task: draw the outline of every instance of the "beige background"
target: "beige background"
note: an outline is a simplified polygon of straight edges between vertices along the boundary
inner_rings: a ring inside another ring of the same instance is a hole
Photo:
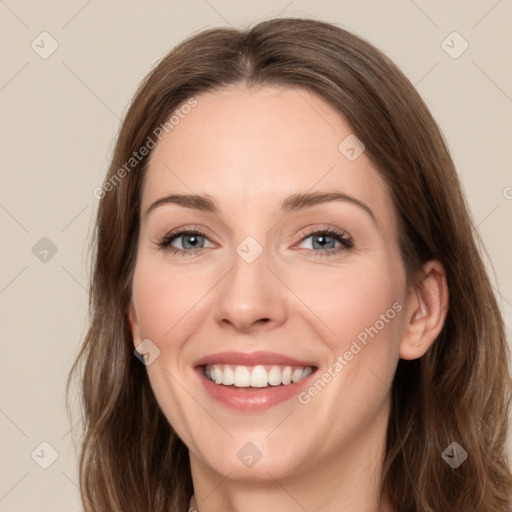
[[[512,303],[511,233],[512,207],[511,145],[512,123],[512,69],[510,65],[512,0],[451,1],[301,0],[246,1],[214,0],[131,2],[91,0],[33,2],[8,0],[0,2],[0,37],[3,50],[0,70],[1,164],[0,218],[3,248],[0,287],[2,338],[0,414],[1,446],[0,511],[80,511],[77,483],[76,456],[71,433],[79,434],[80,422],[71,424],[66,414],[64,395],[65,379],[87,326],[88,244],[97,201],[91,192],[102,183],[121,118],[136,87],[154,63],[183,38],[206,27],[229,25],[237,27],[272,16],[307,16],[333,22],[362,36],[389,55],[415,84],[441,126],[463,180],[474,219],[496,271],[496,289],[510,330]],[[451,35],[447,40],[449,55],[440,44],[456,30],[470,46],[457,58],[451,58],[463,48],[464,41]],[[46,30],[59,46],[46,60],[39,55],[52,49],[50,37],[39,35]],[[52,449],[40,442],[47,441],[59,456],[46,470],[39,466],[52,462]],[[53,255],[48,241],[39,240],[46,236],[58,251]]]

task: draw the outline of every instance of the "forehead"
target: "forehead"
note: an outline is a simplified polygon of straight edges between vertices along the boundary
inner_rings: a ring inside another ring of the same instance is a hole
[[[270,207],[292,193],[337,190],[349,194],[371,205],[378,215],[393,219],[393,209],[389,195],[382,179],[364,152],[356,159],[351,158],[359,148],[348,123],[328,102],[304,89],[265,85],[257,88],[232,87],[201,94],[195,97],[198,104],[180,119],[155,147],[151,155],[144,182],[142,202],[143,209],[162,195],[173,193],[212,195],[221,208],[240,207]]]

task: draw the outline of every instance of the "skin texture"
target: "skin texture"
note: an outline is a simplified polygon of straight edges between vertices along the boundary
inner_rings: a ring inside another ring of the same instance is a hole
[[[198,105],[160,141],[152,153],[142,193],[141,226],[129,314],[135,347],[148,338],[160,349],[160,356],[146,368],[157,399],[170,423],[189,449],[195,494],[200,512],[224,510],[335,511],[357,512],[377,510],[377,488],[390,404],[390,388],[399,358],[414,359],[423,355],[442,328],[447,306],[446,278],[439,262],[425,263],[426,278],[416,290],[409,290],[399,248],[395,211],[385,184],[364,153],[351,162],[337,148],[352,131],[346,122],[326,101],[304,90],[269,85],[255,88],[232,87],[196,96]],[[331,367],[364,329],[374,325],[397,302],[402,308],[307,405],[300,404],[296,397],[260,413],[238,412],[219,405],[204,390],[193,364],[201,357],[223,351],[253,352],[260,349],[316,362],[318,376]],[[335,201],[284,214],[279,207],[293,193],[340,191],[369,206],[374,216],[350,201]],[[145,214],[152,202],[170,194],[205,194],[216,201],[220,211],[215,214],[166,203]],[[189,253],[175,255],[157,245],[168,233],[179,228],[204,230],[206,238],[200,237],[201,250],[187,249],[190,238],[178,236],[171,245]],[[340,244],[319,247],[311,232],[333,227],[350,235],[354,246],[335,253]],[[235,252],[238,245],[250,235],[264,250],[250,265]],[[236,454],[249,441],[263,454],[260,460],[248,469]],[[393,510],[386,503],[378,510]]]

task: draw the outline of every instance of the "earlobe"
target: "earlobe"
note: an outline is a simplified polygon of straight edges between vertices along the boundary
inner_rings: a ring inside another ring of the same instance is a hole
[[[409,295],[405,312],[406,316],[405,320],[406,324],[404,329],[400,347],[400,358],[409,360],[421,357],[431,346],[443,328],[448,309],[448,290],[445,269],[439,261],[429,261],[423,267],[422,272],[423,276],[420,282]]]

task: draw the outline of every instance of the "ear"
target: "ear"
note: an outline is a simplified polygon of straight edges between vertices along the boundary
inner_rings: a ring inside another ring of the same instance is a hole
[[[422,279],[409,293],[405,310],[405,324],[400,347],[400,358],[410,360],[422,357],[436,339],[443,327],[448,310],[448,289],[445,270],[439,261],[433,260],[424,264],[422,268]]]
[[[130,325],[133,341],[134,347],[139,346],[142,340],[140,333],[138,322],[133,302],[133,298],[131,298],[127,309],[127,313]]]

